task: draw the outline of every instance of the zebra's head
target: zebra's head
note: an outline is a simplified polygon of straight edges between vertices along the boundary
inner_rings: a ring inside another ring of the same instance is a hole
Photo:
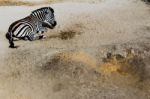
[[[43,26],[46,27],[53,29],[57,24],[57,22],[56,22],[53,8],[49,7],[44,7],[33,11],[31,14],[32,16],[36,17],[36,18],[44,23]]]

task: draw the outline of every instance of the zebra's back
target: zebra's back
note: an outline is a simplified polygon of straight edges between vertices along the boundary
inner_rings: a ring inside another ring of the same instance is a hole
[[[10,25],[8,32],[12,33],[13,38],[14,37],[19,37],[17,38],[22,37],[23,37],[27,35],[28,35],[28,33],[35,31],[35,24],[36,24],[33,19],[29,16],[25,18],[20,20],[16,21]]]

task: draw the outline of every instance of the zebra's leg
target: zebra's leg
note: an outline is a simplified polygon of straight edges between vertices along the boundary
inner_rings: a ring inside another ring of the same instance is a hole
[[[43,33],[48,31],[49,30],[45,27],[42,27],[41,31],[42,35]]]
[[[13,38],[10,38],[9,40],[10,46],[9,47],[11,48],[15,48],[13,40]]]
[[[47,28],[43,27],[42,27],[38,34],[39,34],[41,40],[42,39],[47,37],[44,35],[43,36],[44,32],[47,32]]]
[[[37,34],[38,36],[37,35],[38,39],[43,39],[44,37],[45,36],[41,33]]]
[[[37,31],[37,33],[35,34],[37,34],[39,38],[37,39],[42,39],[46,37],[45,35],[44,37],[43,33],[45,32],[45,30],[43,27],[41,30]]]
[[[44,29],[42,35],[45,31],[46,32],[49,30],[45,27],[42,28]],[[44,34],[43,36],[44,40],[46,37]]]
[[[24,40],[27,41],[28,39],[28,37],[24,36],[26,37],[21,37],[20,40]]]
[[[43,35],[44,32],[47,32],[47,29],[43,28],[41,28],[38,32],[37,30],[37,34],[42,35]]]
[[[19,41],[21,39],[17,38],[13,38],[13,41]]]
[[[36,40],[35,34],[31,33],[29,33],[31,34],[27,36],[28,40],[32,41]]]
[[[11,34],[12,33],[6,33],[6,37],[9,41],[9,45],[10,43],[9,47],[12,48],[16,48],[14,45],[13,38]]]
[[[23,40],[27,41],[29,39],[26,37],[24,37]]]
[[[44,37],[44,35],[40,35],[39,38],[39,39],[43,39]]]
[[[42,26],[42,22],[38,21],[36,25],[36,34],[37,34],[39,38],[37,39],[42,39],[46,37],[42,34],[45,32],[47,32],[47,28]]]
[[[47,37],[43,35],[44,31],[39,31],[42,33],[38,33],[39,39],[42,39]]]
[[[39,35],[34,33],[31,33],[31,34],[27,36],[28,40],[32,41],[36,40],[44,38],[43,37],[43,35]]]

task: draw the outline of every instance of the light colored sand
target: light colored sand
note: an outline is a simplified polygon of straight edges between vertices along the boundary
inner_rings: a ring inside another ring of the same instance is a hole
[[[69,2],[63,3],[59,3],[51,5],[55,10],[56,19],[58,23],[57,27],[53,30],[49,30],[49,32],[44,34],[48,36],[45,40],[41,40],[32,42],[26,41],[18,41],[14,44],[21,46],[17,49],[8,49],[8,42],[5,38],[5,34],[11,22],[24,17],[30,13],[34,9],[38,8],[42,6],[47,6],[49,5],[44,5],[29,7],[21,6],[7,7],[0,7],[0,34],[1,32],[0,41],[0,63],[0,98],[7,99],[121,99],[150,99],[149,92],[150,88],[148,82],[150,77],[144,78],[143,82],[138,81],[140,77],[136,75],[136,70],[131,76],[115,75],[111,75],[106,78],[100,74],[96,67],[101,64],[102,58],[108,52],[117,49],[116,53],[122,53],[122,50],[126,50],[125,48],[131,47],[140,50],[146,51],[140,53],[145,53],[148,55],[142,56],[145,60],[144,61],[144,65],[140,60],[134,59],[138,64],[133,63],[133,65],[142,66],[141,70],[143,73],[143,68],[147,68],[147,72],[138,75],[148,75],[149,69],[149,40],[150,36],[149,29],[150,26],[149,7],[143,3],[139,1],[133,0],[103,0],[100,4],[78,3],[73,3]],[[75,34],[67,40],[62,39],[60,35],[63,32],[71,33],[72,30]],[[109,69],[103,70],[109,72],[114,71],[118,71],[113,67]],[[112,65],[113,62],[104,64],[105,65]],[[116,48],[111,46],[115,45],[120,45]],[[127,73],[132,71],[129,70]]]

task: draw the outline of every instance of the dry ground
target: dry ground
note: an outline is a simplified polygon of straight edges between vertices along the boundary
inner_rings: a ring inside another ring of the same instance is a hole
[[[30,6],[37,5],[38,5],[50,3],[52,4],[53,3],[68,2],[70,2],[70,0],[0,0],[0,6],[14,6],[19,5],[17,6],[22,5]],[[82,2],[95,3],[99,3],[105,0],[71,0],[71,2]]]
[[[58,24],[56,28],[45,33],[48,38],[32,42],[26,41],[17,41],[14,43],[20,47],[16,49],[8,49],[8,42],[4,37],[4,35],[7,31],[9,24],[15,20],[25,16],[31,11],[36,8],[38,8],[42,5],[31,7],[0,7],[0,12],[10,11],[10,13],[0,13],[0,29],[1,33],[0,40],[0,90],[0,99],[72,99],[150,99],[150,45],[149,41],[150,37],[150,11],[148,6],[141,2],[136,0],[102,0],[99,4],[79,3],[59,3],[51,5],[55,10],[55,13]]]

